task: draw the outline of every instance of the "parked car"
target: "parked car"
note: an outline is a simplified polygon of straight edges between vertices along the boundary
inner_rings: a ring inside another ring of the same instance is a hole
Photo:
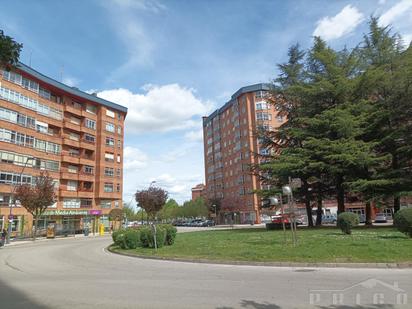
[[[335,224],[337,223],[337,219],[336,215],[323,215],[322,218],[322,224]]]
[[[377,213],[375,217],[375,223],[386,223],[387,221],[387,216],[383,213]]]
[[[366,223],[366,216],[364,214],[360,214],[359,217],[359,223]]]

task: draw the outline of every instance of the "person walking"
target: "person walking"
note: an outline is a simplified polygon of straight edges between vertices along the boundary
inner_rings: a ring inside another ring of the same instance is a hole
[[[0,246],[4,246],[7,235],[7,233],[6,229],[3,229],[1,233]]]

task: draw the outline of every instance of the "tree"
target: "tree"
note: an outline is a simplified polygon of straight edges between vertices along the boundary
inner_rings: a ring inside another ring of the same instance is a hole
[[[146,190],[141,190],[136,192],[135,197],[136,201],[141,208],[143,208],[148,215],[150,220],[154,221],[158,212],[160,211],[165,204],[168,196],[168,193],[164,190],[158,187],[151,186]]]
[[[372,197],[378,201],[384,200],[388,197],[392,197],[395,212],[399,211],[401,196],[411,194],[412,181],[410,176],[412,147],[411,143],[412,127],[411,123],[412,109],[411,97],[412,93],[411,85],[412,71],[412,51],[410,46],[404,51],[401,38],[398,34],[392,34],[390,27],[379,27],[378,18],[371,18],[369,24],[370,28],[369,33],[365,35],[359,52],[364,66],[364,73],[357,89],[358,96],[370,104],[371,109],[366,118],[367,125],[363,137],[364,141],[371,141],[375,143],[374,151],[382,157],[387,158],[386,162],[367,177],[363,177],[356,182],[357,189],[367,196]]]
[[[11,37],[4,34],[3,30],[0,30],[0,66],[5,66],[7,70],[11,68],[10,67],[14,66],[18,63],[21,50],[23,46],[23,45],[14,41]]]
[[[125,215],[127,220],[129,221],[133,221],[137,220],[137,215],[135,210],[132,205],[124,203],[123,204],[123,211]]]
[[[118,229],[121,227],[121,223],[123,219],[124,215],[124,210],[120,208],[113,208],[115,209],[111,209],[109,213],[109,217],[110,221],[112,221],[116,223],[116,227],[113,228]]]
[[[37,222],[39,217],[43,215],[43,214],[47,208],[55,203],[56,199],[55,189],[53,179],[49,176],[47,172],[42,172],[35,180],[34,186],[28,184],[18,185],[16,189],[15,199],[19,201],[22,206],[33,216],[34,222],[34,231],[32,235],[34,241],[37,234]]]

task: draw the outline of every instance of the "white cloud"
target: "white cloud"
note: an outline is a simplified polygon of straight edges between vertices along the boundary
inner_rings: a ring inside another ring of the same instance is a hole
[[[68,85],[70,87],[74,87],[79,85],[80,82],[81,81],[73,77],[65,76],[67,77],[63,77],[62,82],[64,84]]]
[[[357,8],[350,5],[347,5],[336,15],[332,17],[327,16],[323,18],[317,22],[317,26],[313,33],[314,36],[319,36],[326,40],[330,40],[337,39],[352,32],[364,19],[364,16]]]
[[[125,170],[135,170],[143,168],[147,166],[149,159],[149,158],[144,152],[137,148],[129,146],[124,147],[124,154],[123,152],[124,160],[124,165],[123,165]]]
[[[395,5],[393,6],[387,11],[383,14],[381,16],[379,20],[379,24],[382,26],[385,26],[390,24],[396,20],[402,15],[412,8],[412,1],[410,0],[402,0]]]
[[[191,187],[193,187],[200,177],[199,175],[192,176],[188,177],[182,177],[176,178],[166,173],[151,179],[155,181],[155,185],[163,188],[171,194],[175,196],[183,195],[187,195],[187,192],[190,192]]]
[[[143,10],[147,11],[158,12],[166,9],[166,6],[165,6],[157,1],[153,0],[112,0],[112,1],[116,6],[121,7],[127,9]]]
[[[196,127],[200,120],[194,118],[205,115],[211,110],[212,104],[209,102],[204,102],[195,97],[194,90],[182,87],[177,84],[168,84],[170,85],[145,87],[146,91],[144,94],[134,93],[126,89],[121,89],[106,90],[98,93],[98,96],[108,100],[128,107],[128,113],[125,127],[128,133],[133,133],[154,132],[152,131],[163,132]]]
[[[203,140],[203,129],[198,129],[200,130],[194,130],[186,132],[185,135],[184,135],[187,140],[191,142],[202,142]]]

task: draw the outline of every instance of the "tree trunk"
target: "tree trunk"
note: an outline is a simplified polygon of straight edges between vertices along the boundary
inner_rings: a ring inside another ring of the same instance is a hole
[[[367,226],[371,227],[372,225],[372,212],[371,203],[369,202],[366,203],[365,212],[365,226]]]
[[[337,192],[337,200],[338,208],[337,213],[339,214],[343,212],[345,212],[345,192],[343,186],[343,178],[340,174],[337,179],[336,188]]]
[[[33,241],[35,241],[37,233],[37,215],[38,214],[34,215],[34,230],[33,237]]]
[[[392,168],[393,172],[397,171],[399,167],[398,160],[398,158],[396,154],[393,154],[392,157]],[[394,213],[395,213],[400,210],[400,197],[398,196],[394,196]],[[397,193],[396,191],[395,193]]]
[[[316,226],[321,226],[322,222],[322,197],[320,193],[318,193],[317,202],[317,211],[316,222]]]
[[[394,213],[398,212],[400,209],[400,197],[396,196],[398,197],[394,197]]]
[[[309,190],[308,189],[308,185],[306,181],[303,181],[303,187],[305,198],[305,204],[308,221],[308,225],[309,227],[313,227],[314,226],[313,222],[312,213],[311,203]]]

